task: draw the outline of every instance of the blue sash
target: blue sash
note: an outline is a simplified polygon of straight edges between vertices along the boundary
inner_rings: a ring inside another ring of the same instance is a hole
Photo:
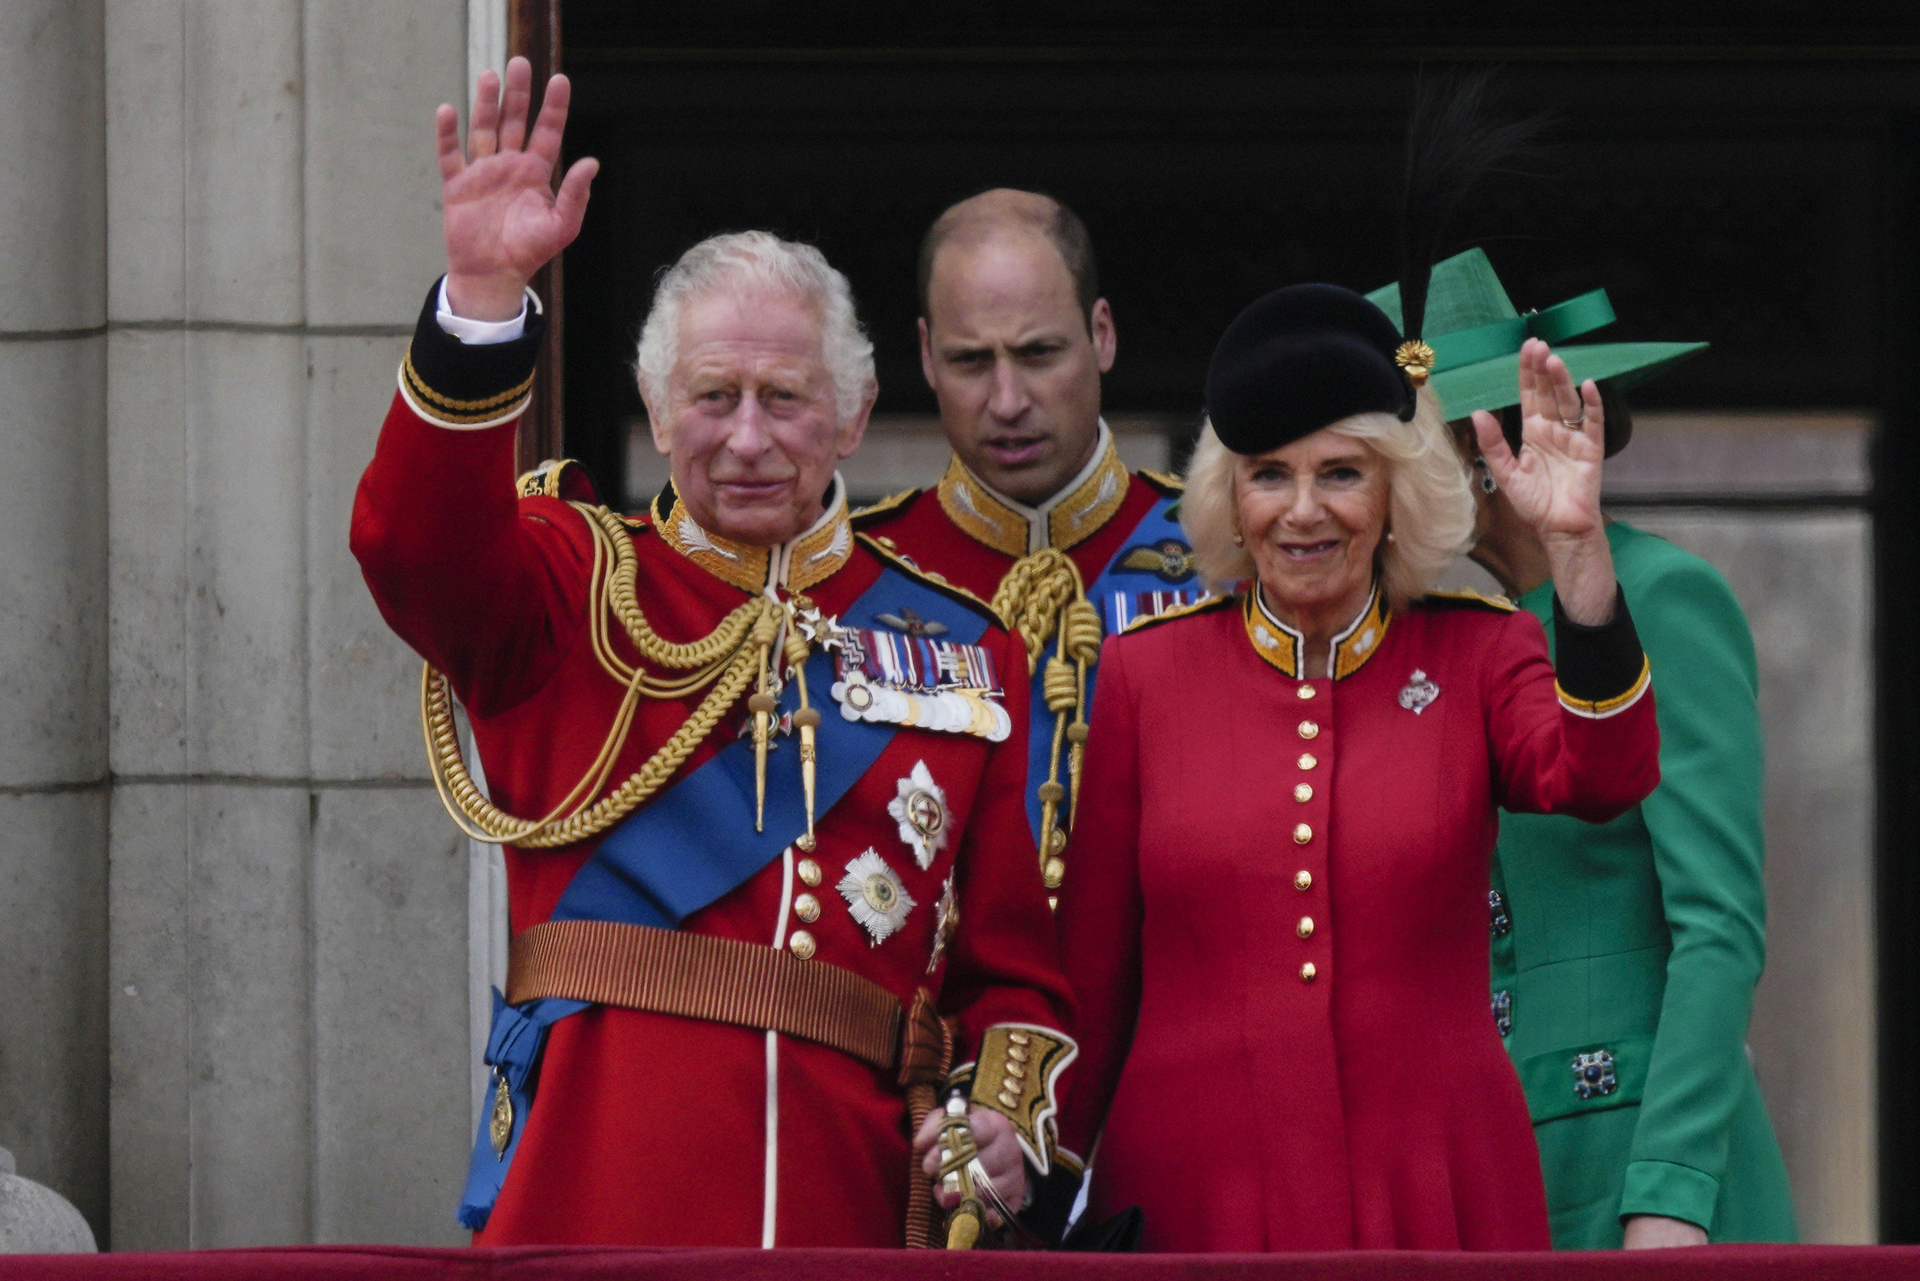
[[[769,757],[764,831],[754,831],[754,756],[751,740],[739,738],[621,823],[576,873],[552,914],[551,920],[597,919],[674,930],[690,914],[719,900],[776,859],[807,829],[795,739]],[[576,1000],[542,999],[510,1007],[495,989],[492,1026],[484,1060],[509,1087],[515,1118],[505,1153],[495,1155],[490,1137],[491,1089],[480,1122],[457,1218],[465,1227],[484,1228],[517,1148],[533,1097],[528,1085],[552,1024],[589,1006]],[[817,733],[816,814],[822,817],[867,772],[897,732],[896,726],[843,719],[828,692],[835,678],[833,658],[818,648],[805,665],[809,698],[823,712]],[[946,638],[968,644],[978,641],[988,625],[980,613],[886,565],[875,583],[838,619],[842,626],[881,629],[877,614],[907,609],[947,627]],[[780,696],[783,712],[798,708],[798,683],[790,680]]]
[[[1197,596],[1199,588],[1189,567],[1185,577],[1172,580],[1149,569],[1127,569],[1120,567],[1130,551],[1171,541],[1186,547],[1185,537],[1176,519],[1170,514],[1180,497],[1162,497],[1147,511],[1103,570],[1086,588],[1087,599],[1100,610],[1107,635],[1117,634],[1141,611],[1143,594],[1159,592],[1168,596]],[[1030,822],[1036,843],[1040,841],[1041,805],[1036,789],[1047,780],[1056,716],[1046,705],[1043,688],[1044,658],[1040,669],[1035,671],[1032,680],[1029,783],[1026,797]],[[1090,708],[1096,667],[1089,667],[1086,697]],[[1066,746],[1063,742],[1061,772],[1063,783],[1066,775]],[[1168,606],[1164,604],[1148,609],[1149,613]]]

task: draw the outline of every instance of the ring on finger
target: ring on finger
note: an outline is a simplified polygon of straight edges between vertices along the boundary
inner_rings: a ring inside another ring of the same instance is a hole
[[[1563,418],[1559,420],[1566,427],[1577,430],[1583,427],[1586,420],[1583,410],[1579,417],[1571,420]]]

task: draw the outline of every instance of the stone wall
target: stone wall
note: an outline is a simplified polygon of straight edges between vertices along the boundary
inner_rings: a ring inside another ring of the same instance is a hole
[[[453,1220],[466,1128],[466,856],[423,778],[411,658],[378,619],[346,547],[348,513],[421,298],[441,263],[430,113],[463,94],[467,6],[394,0],[109,0],[106,9],[109,561],[112,809],[110,919],[112,1245],[118,1250],[314,1241],[461,1241]]]
[[[106,972],[107,968],[107,483],[105,449],[105,196],[102,79],[103,14],[99,0],[20,0],[0,7],[0,385],[8,390],[0,425],[10,477],[0,516],[0,815],[0,1144],[16,1153],[20,1174],[54,1188],[77,1205],[100,1231],[107,1208]]]
[[[0,520],[9,555],[0,560],[0,886],[0,1144],[85,1213],[101,1241],[121,1249],[341,1240],[462,1241],[452,1216],[468,1140],[466,855],[424,780],[414,708],[417,668],[377,617],[346,549],[347,515],[420,300],[440,263],[431,109],[463,95],[469,30],[464,0],[21,0],[0,9],[0,377],[12,393],[1,425],[13,480]]]

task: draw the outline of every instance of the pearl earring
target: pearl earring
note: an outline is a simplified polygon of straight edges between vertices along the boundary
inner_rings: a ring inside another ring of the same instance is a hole
[[[1244,546],[1244,538],[1242,534],[1236,531],[1233,535],[1233,543],[1237,546]]]
[[[1385,534],[1385,541],[1390,545],[1395,544],[1396,538],[1393,532],[1389,531]]]

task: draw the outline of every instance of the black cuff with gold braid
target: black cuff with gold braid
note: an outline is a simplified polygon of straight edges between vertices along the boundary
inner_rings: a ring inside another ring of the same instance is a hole
[[[1613,616],[1609,623],[1586,627],[1567,618],[1557,592],[1552,600],[1556,643],[1555,663],[1558,693],[1563,706],[1579,715],[1596,719],[1618,714],[1637,702],[1650,683],[1650,667],[1635,628],[1623,593],[1617,585]]]
[[[531,295],[523,334],[515,340],[491,344],[467,344],[441,329],[437,319],[440,285],[438,281],[429,292],[401,370],[401,385],[411,405],[422,417],[450,427],[477,428],[511,420],[523,412],[530,397],[536,364],[546,320]]]
[[[955,1073],[955,1085],[965,1082],[972,1106],[1005,1114],[1012,1122],[1025,1159],[1040,1175],[1047,1175],[1055,1160],[1056,1081],[1077,1054],[1077,1045],[1061,1033],[1032,1025],[995,1025],[984,1032],[975,1062]]]

